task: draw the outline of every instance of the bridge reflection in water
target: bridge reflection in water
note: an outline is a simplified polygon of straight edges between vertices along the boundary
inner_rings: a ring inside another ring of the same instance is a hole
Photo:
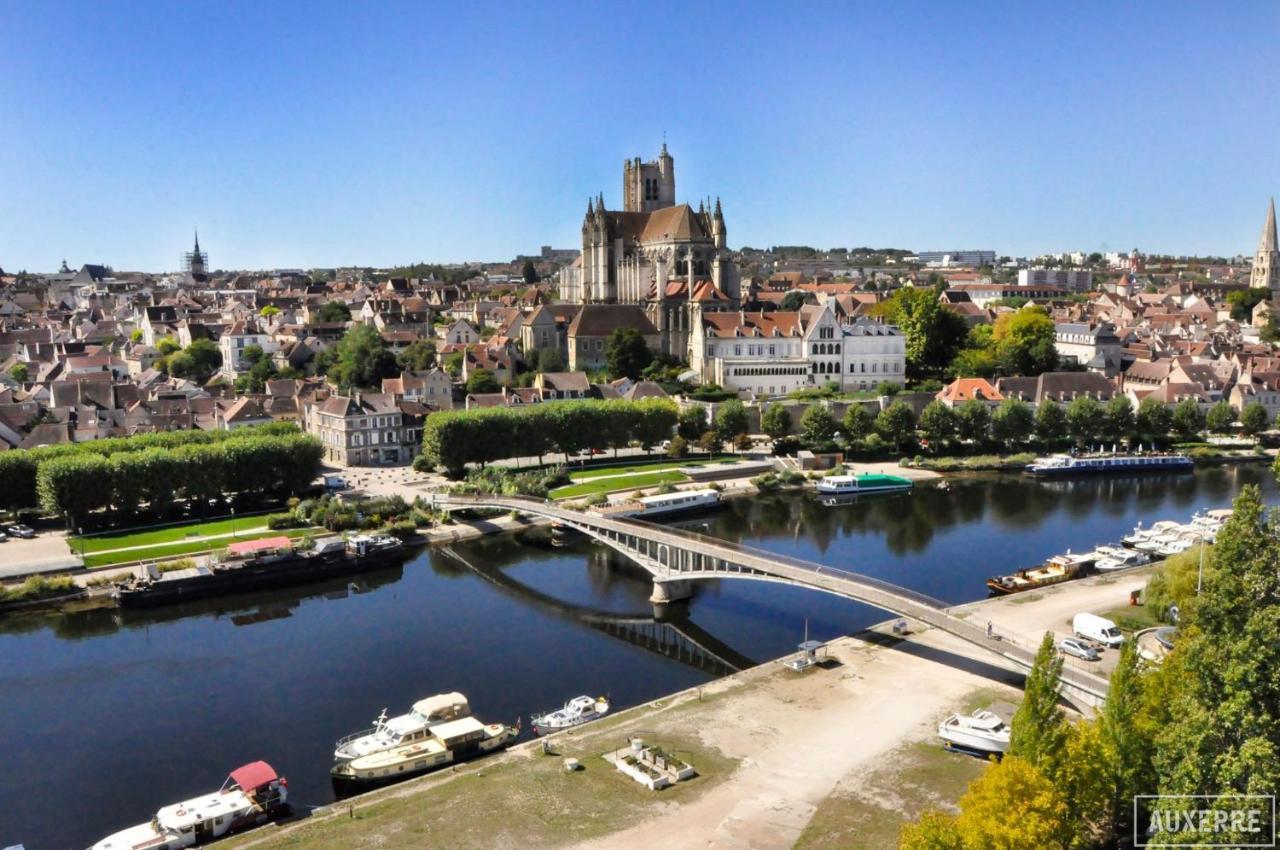
[[[563,601],[516,580],[499,568],[474,564],[449,547],[442,547],[438,551],[466,568],[484,581],[506,593],[629,644],[717,677],[725,676],[755,666],[758,662],[739,652],[693,622],[682,606],[663,606],[664,615],[658,618],[651,613],[627,614],[604,611]]]

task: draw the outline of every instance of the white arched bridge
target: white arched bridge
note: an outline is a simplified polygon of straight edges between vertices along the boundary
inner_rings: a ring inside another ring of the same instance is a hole
[[[1023,673],[1031,669],[1037,644],[1007,634],[989,635],[986,629],[951,613],[942,601],[886,581],[742,545],[706,535],[634,519],[573,510],[547,502],[525,498],[432,494],[429,499],[435,508],[446,510],[478,509],[513,512],[542,517],[595,539],[634,561],[652,576],[654,583],[653,601],[661,604],[690,596],[692,582],[704,579],[738,579],[773,582],[811,588],[861,602],[938,629],[1000,657],[1008,665]],[[1105,700],[1109,682],[1104,676],[1065,665],[1061,675],[1062,695],[1081,708],[1096,707]]]

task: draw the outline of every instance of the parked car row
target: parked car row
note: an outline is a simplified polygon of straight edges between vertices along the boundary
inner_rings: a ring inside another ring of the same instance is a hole
[[[1074,637],[1061,639],[1058,644],[1059,653],[1090,661],[1098,661],[1104,648],[1118,648],[1124,643],[1124,636],[1115,623],[1105,618],[1089,613],[1079,613],[1073,618],[1072,627]]]

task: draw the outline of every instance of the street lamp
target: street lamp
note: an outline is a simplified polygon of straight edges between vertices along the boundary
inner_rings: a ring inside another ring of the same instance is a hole
[[[231,535],[234,539],[236,537],[235,526],[235,507],[231,505],[230,509],[231,517]]]

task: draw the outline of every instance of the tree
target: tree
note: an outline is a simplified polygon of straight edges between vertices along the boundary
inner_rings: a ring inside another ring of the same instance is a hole
[[[781,301],[778,308],[783,311],[793,312],[801,309],[806,302],[806,297],[805,293],[797,290],[793,290],[786,293]]]
[[[171,337],[166,336],[158,340],[155,347],[162,356],[167,356],[177,352],[180,348],[179,343]]]
[[[677,435],[671,439],[668,446],[667,453],[668,457],[674,459],[680,459],[688,456],[688,442],[682,437]]]
[[[787,407],[779,403],[772,403],[767,406],[761,416],[761,428],[765,434],[775,441],[783,438],[790,434],[792,426],[792,417]]]
[[[1035,434],[1044,443],[1048,445],[1055,445],[1064,440],[1068,432],[1066,413],[1058,403],[1051,399],[1045,399],[1036,410],[1035,421]]]
[[[975,399],[969,399],[956,408],[956,429],[959,437],[977,444],[983,443],[989,437],[991,418],[991,412],[989,407],[985,402]]]
[[[164,365],[168,374],[174,377],[187,379],[202,384],[208,381],[221,367],[223,358],[219,348],[212,340],[202,338],[194,341],[185,349],[166,358]]]
[[[345,302],[337,300],[330,300],[323,305],[317,313],[316,320],[320,323],[334,323],[347,322],[351,320],[351,312],[349,307]]]
[[[1078,445],[1085,446],[1100,440],[1103,434],[1104,414],[1102,406],[1092,398],[1085,396],[1078,396],[1071,401],[1066,410],[1067,430]]]
[[[464,359],[464,354],[460,351],[455,351],[444,358],[444,369],[451,377],[456,378],[460,377]]]
[[[918,422],[918,428],[925,436],[932,450],[937,451],[941,449],[944,444],[955,439],[957,435],[957,417],[951,407],[940,401],[934,400],[927,405],[922,411]]]
[[[371,326],[360,324],[349,329],[335,347],[335,361],[327,374],[344,392],[359,387],[379,387],[382,379],[395,376],[398,368],[394,355],[386,349],[385,344],[377,330]]]
[[[279,315],[281,311],[277,306],[268,304],[263,306],[259,311],[259,315],[263,318],[270,318]]]
[[[1228,293],[1226,299],[1230,307],[1231,319],[1242,322],[1251,322],[1253,308],[1260,302],[1271,296],[1267,288],[1249,288]]]
[[[144,337],[144,332],[141,328],[133,330],[130,334],[130,341],[135,344],[141,342]]]
[[[539,282],[540,277],[532,260],[525,260],[522,270],[522,276],[524,283],[530,285]]]
[[[1025,682],[1023,699],[1011,722],[1011,737],[1008,753],[1024,760],[1051,776],[1060,759],[1065,738],[1065,719],[1059,704],[1059,685],[1063,660],[1056,647],[1054,634],[1046,631]]]
[[[1211,407],[1205,417],[1206,426],[1210,432],[1218,434],[1225,434],[1231,431],[1236,418],[1235,409],[1225,400],[1221,400]]]
[[[638,379],[644,370],[653,361],[653,355],[646,343],[643,336],[637,329],[630,327],[616,328],[606,340],[605,351],[607,367],[611,378],[627,377],[633,380]]]
[[[833,441],[839,423],[825,404],[816,403],[809,406],[801,417],[800,425],[802,438],[806,444],[812,447],[821,447]]]
[[[947,375],[953,378],[968,377],[978,377],[989,378],[995,376],[1000,370],[1000,366],[993,351],[987,348],[966,348],[958,353],[951,363],[947,370]]]
[[[1134,431],[1135,419],[1132,403],[1126,395],[1116,395],[1107,404],[1103,414],[1102,433],[1104,438],[1110,442],[1117,443],[1129,438]]]
[[[1139,405],[1135,418],[1135,428],[1139,439],[1152,444],[1165,441],[1172,427],[1172,411],[1168,405],[1156,399],[1148,397],[1143,399]]]
[[[1148,730],[1143,728],[1141,715],[1144,691],[1135,641],[1129,639],[1121,646],[1119,659],[1111,678],[1106,701],[1102,708],[1097,725],[1110,760],[1110,826],[1113,834],[1131,834],[1132,802],[1135,796],[1157,786],[1158,781],[1153,768],[1154,741]]]
[[[1200,435],[1205,426],[1205,415],[1196,401],[1191,398],[1185,398],[1174,407],[1172,418],[1172,425],[1174,430],[1182,439],[1187,440],[1193,439]]]
[[[874,418],[865,405],[854,402],[849,405],[842,419],[841,427],[845,440],[852,444],[862,439],[874,432],[875,424]]]
[[[1026,442],[1032,436],[1035,425],[1034,413],[1028,405],[1020,400],[1011,398],[1003,401],[992,414],[991,427],[992,439],[1003,445],[1013,445]]]
[[[900,401],[895,401],[886,408],[877,416],[875,424],[876,430],[882,438],[900,452],[910,442],[914,435],[914,416],[910,408],[904,403]]]
[[[28,366],[24,363],[20,362],[15,364],[9,371],[9,375],[18,383],[27,383],[29,376],[29,371]]]
[[[400,368],[408,371],[419,372],[430,370],[435,365],[437,354],[436,349],[432,341],[428,339],[418,339],[406,346],[396,358]]]
[[[706,410],[701,406],[697,404],[680,409],[678,416],[677,431],[679,435],[689,442],[697,442],[702,435],[707,431],[708,424]]]
[[[1258,402],[1252,402],[1245,405],[1240,416],[1242,431],[1247,435],[1254,438],[1268,429],[1269,418],[1266,408]]]
[[[939,302],[937,294],[930,288],[902,287],[891,298],[879,305],[877,311],[888,317],[904,333],[907,377],[912,380],[941,376],[963,346],[968,334],[968,326],[964,318],[948,309]]]
[[[740,434],[746,433],[748,429],[748,418],[746,410],[742,402],[735,399],[722,403],[715,413],[713,428],[720,442],[731,441]]]
[[[536,370],[541,373],[548,373],[561,372],[566,369],[563,357],[558,349],[549,347],[536,350],[535,354],[536,360]]]
[[[466,392],[471,395],[500,392],[501,386],[491,371],[480,368],[472,372],[465,385]]]
[[[253,354],[250,368],[236,376],[235,385],[238,392],[245,393],[264,393],[266,382],[276,377],[278,372],[272,359],[266,356],[258,346],[250,346],[245,349],[247,355],[251,349],[258,349]],[[184,355],[175,355],[171,360]]]
[[[1069,808],[1063,793],[1047,775],[1025,759],[1010,754],[1001,762],[991,764],[959,800],[959,815],[952,816],[936,811],[926,813],[918,823],[906,825],[900,837],[899,850],[1066,850],[1074,836]]]
[[[1042,308],[1035,306],[1027,306],[1015,312],[1002,314],[996,321],[992,333],[996,359],[1005,374],[1036,375],[1056,367],[1058,359],[1055,344],[1056,334],[1054,322]]]

